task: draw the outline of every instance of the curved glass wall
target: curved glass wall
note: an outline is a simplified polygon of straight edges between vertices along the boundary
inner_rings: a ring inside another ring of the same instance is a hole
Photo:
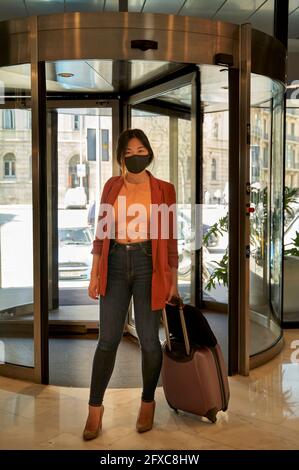
[[[250,350],[251,356],[270,348],[281,336],[282,295],[282,251],[283,229],[283,124],[284,88],[282,84],[263,76],[252,74],[251,81],[251,142],[250,165],[251,201],[250,226],[250,299],[251,339]]]
[[[0,71],[0,203],[1,207],[0,224],[0,363],[19,365],[30,367],[34,367],[33,314],[33,245],[32,204],[31,113],[29,101],[31,92],[30,71],[30,64],[16,66],[2,67]]]
[[[290,99],[287,100],[286,115],[286,130],[285,185],[285,213],[284,236],[284,286],[283,321],[288,325],[292,322],[298,325],[299,319],[298,278],[299,280],[299,179],[299,116],[298,89],[295,84],[294,88],[290,88]]]

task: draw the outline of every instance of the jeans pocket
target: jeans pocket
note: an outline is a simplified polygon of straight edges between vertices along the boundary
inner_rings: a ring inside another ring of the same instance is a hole
[[[142,250],[145,255],[149,257],[152,257],[152,247],[150,246],[142,246]]]

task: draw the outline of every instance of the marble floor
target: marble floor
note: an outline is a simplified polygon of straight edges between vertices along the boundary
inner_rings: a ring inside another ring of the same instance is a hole
[[[79,388],[37,385],[27,382],[0,377],[0,449],[115,449],[119,450],[128,449],[184,449],[299,449],[298,433],[299,429],[299,352],[296,356],[293,341],[299,340],[299,330],[286,330],[285,335],[285,348],[278,356],[268,363],[251,371],[249,377],[235,376],[230,378],[231,398],[228,411],[219,413],[217,423],[211,425],[206,419],[181,412],[177,415],[168,406],[161,387],[157,389],[156,399],[157,403],[154,428],[149,432],[139,435],[135,430],[135,423],[139,405],[140,389],[133,388],[119,389],[108,389],[105,398],[105,409],[102,431],[97,439],[89,442],[84,442],[81,437],[87,414],[88,388]],[[292,362],[291,353],[298,362]]]

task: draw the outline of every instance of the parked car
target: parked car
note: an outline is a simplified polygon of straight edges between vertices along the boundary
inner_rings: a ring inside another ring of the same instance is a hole
[[[84,187],[76,187],[74,188],[69,188],[66,192],[64,200],[64,205],[65,209],[70,209],[77,208],[84,209],[86,208],[87,200],[86,192]]]
[[[95,205],[95,200],[94,200],[90,202],[88,209],[87,220],[87,224],[93,228],[94,228],[95,222],[95,209],[96,203]]]
[[[66,227],[62,228],[59,228],[58,232],[59,242],[59,279],[64,280],[66,279],[89,280],[92,261],[91,251],[93,236],[92,238],[92,233],[89,227]]]

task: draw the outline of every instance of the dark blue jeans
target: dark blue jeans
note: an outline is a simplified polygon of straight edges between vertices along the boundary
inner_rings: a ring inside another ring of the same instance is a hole
[[[100,314],[99,339],[93,361],[89,405],[100,406],[113,371],[118,347],[122,337],[131,298],[133,295],[135,323],[142,354],[142,376],[143,382],[142,401],[153,401],[162,365],[162,350],[159,338],[159,327],[162,310],[151,310],[151,290],[152,268],[151,241],[139,242],[132,242],[130,248],[111,239],[108,260],[107,288],[105,296],[100,296]]]

